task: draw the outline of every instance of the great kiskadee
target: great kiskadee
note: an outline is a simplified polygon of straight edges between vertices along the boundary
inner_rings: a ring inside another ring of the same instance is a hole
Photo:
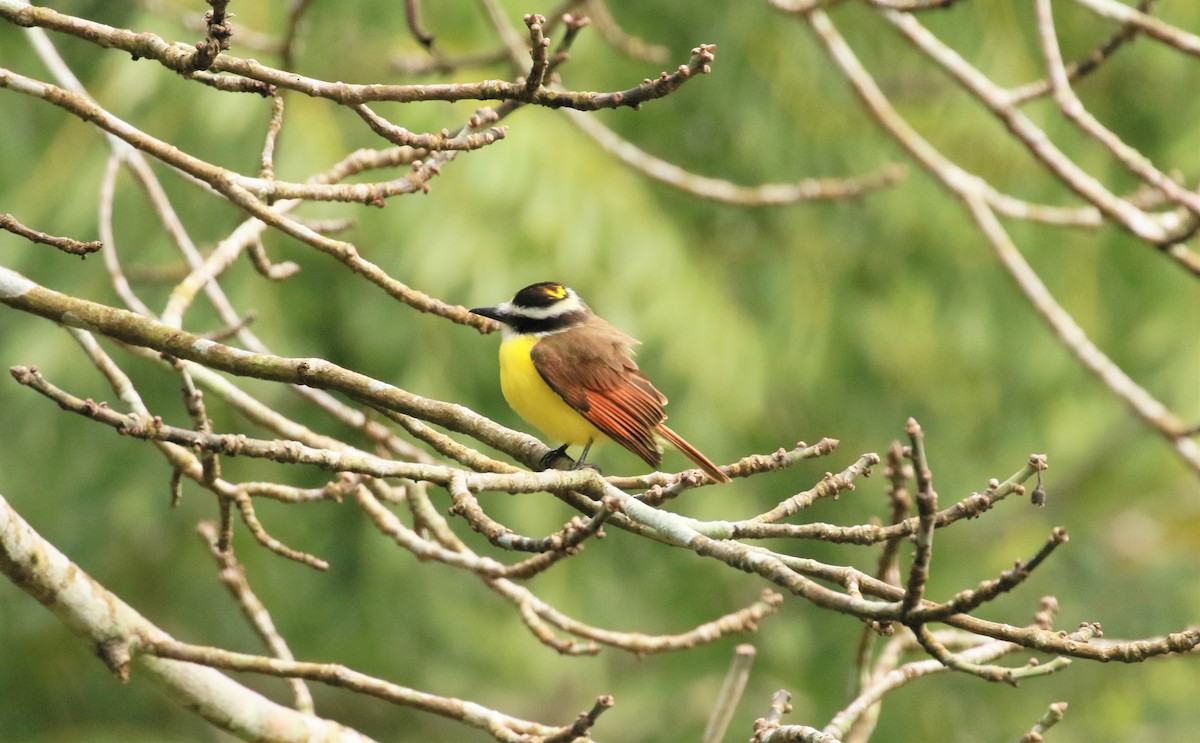
[[[664,439],[675,447],[716,482],[727,482],[731,479],[711,461],[664,424],[666,398],[650,383],[633,359],[633,346],[639,342],[594,314],[573,290],[555,282],[543,282],[521,289],[512,300],[492,307],[475,308],[471,312],[503,323],[499,355],[502,392],[507,402],[522,418],[555,441],[566,442],[551,455],[564,453],[568,445],[583,445],[582,464],[592,443],[613,439],[656,469],[663,458],[656,438]]]

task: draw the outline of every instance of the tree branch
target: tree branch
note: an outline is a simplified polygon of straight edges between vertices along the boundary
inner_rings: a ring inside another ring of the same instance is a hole
[[[0,569],[14,584],[39,601],[103,660],[118,678],[126,682],[132,672],[140,673],[163,694],[230,734],[248,738],[281,741],[309,742],[316,738],[341,741],[370,741],[367,737],[337,723],[283,707],[210,668],[143,653],[149,648],[175,645],[171,637],[103,587],[38,534],[0,496]]]

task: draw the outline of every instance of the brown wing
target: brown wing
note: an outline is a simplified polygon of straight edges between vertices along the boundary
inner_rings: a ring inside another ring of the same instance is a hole
[[[549,386],[597,428],[655,468],[661,463],[661,455],[654,437],[654,430],[665,418],[663,407],[667,400],[643,375],[632,358],[631,346],[637,341],[598,318],[593,317],[567,331],[544,336],[532,349],[533,364]]]

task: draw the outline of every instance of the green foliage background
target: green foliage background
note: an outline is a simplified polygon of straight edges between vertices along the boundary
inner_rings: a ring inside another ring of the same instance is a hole
[[[745,518],[901,436],[908,415],[921,420],[944,503],[1017,471],[1031,451],[1050,455],[1046,509],[1013,500],[982,519],[938,533],[931,596],[942,599],[1031,555],[1056,524],[1073,538],[1026,586],[982,611],[989,619],[1027,624],[1044,593],[1060,598],[1060,627],[1098,619],[1111,637],[1158,635],[1197,621],[1200,487],[1176,457],[1051,337],[958,204],[916,169],[899,186],[856,202],[752,209],[709,203],[648,180],[618,164],[555,112],[528,108],[511,117],[506,141],[457,159],[423,195],[394,199],[383,210],[343,205],[306,206],[306,216],[354,216],[352,242],[396,277],[437,297],[471,306],[499,301],[529,282],[554,278],[574,286],[600,312],[644,341],[641,364],[672,398],[671,424],[719,462],[829,435],[842,441],[834,457],[678,500],[679,510],[703,518]],[[637,659],[613,650],[589,659],[564,659],[535,642],[510,606],[466,574],[413,560],[377,534],[353,506],[260,504],[259,517],[279,539],[331,560],[324,575],[268,555],[241,532],[236,543],[253,584],[299,658],[337,661],[418,689],[466,698],[526,718],[565,723],[603,692],[617,695],[596,734],[607,741],[697,740],[736,641],[753,641],[760,655],[729,739],[745,738],[778,687],[794,693],[792,721],[821,725],[846,702],[859,623],[792,599],[754,635],[687,652]],[[771,11],[765,2],[705,4],[612,2],[626,29],[671,49],[673,67],[700,41],[719,45],[712,74],[641,110],[595,114],[641,147],[697,172],[751,184],[864,173],[905,156],[867,119],[802,22]],[[257,652],[260,646],[222,589],[193,525],[216,514],[211,497],[188,487],[181,508],[167,509],[169,470],[152,448],[70,415],[13,383],[0,383],[0,492],[44,535],[101,582],[181,640]],[[292,281],[267,287],[244,261],[224,281],[239,307],[257,312],[256,330],[280,355],[318,355],[424,395],[460,402],[519,428],[498,394],[494,340],[395,304],[326,257],[279,235],[267,236],[269,254],[304,266]],[[955,674],[924,679],[886,699],[876,741],[1014,741],[1055,700],[1071,703],[1053,741],[1188,740],[1200,724],[1195,660],[1164,660],[1133,666],[1082,663],[1014,691]],[[1200,419],[1200,297],[1195,279],[1117,230],[1068,230],[1009,225],[1030,262],[1103,350],[1178,413]],[[223,737],[136,679],[125,689],[38,604],[6,582],[0,588],[0,738],[13,741],[203,740]],[[714,563],[614,532],[531,585],[562,611],[595,625],[652,633],[681,631],[754,601],[763,585]],[[1074,203],[993,121],[859,3],[842,3],[831,15],[902,112],[940,148],[1005,191],[1037,202]],[[192,85],[155,64],[55,35],[58,46],[99,102],[144,130],[225,167],[254,172],[270,103]],[[55,107],[0,90],[0,208],[45,231],[94,239],[96,192],[108,150],[94,130]],[[1197,63],[1143,40],[1122,51],[1079,89],[1094,113],[1156,162],[1195,177],[1200,140]],[[314,3],[307,20],[297,70],[326,80],[389,81],[388,53],[416,53],[396,2]],[[1000,84],[1015,85],[1044,75],[1029,4],[979,0],[921,18]],[[280,178],[301,179],[375,139],[350,111],[291,95],[276,161]],[[113,398],[64,332],[40,319],[0,311],[0,363],[38,365],[51,379],[79,395]],[[316,686],[317,709],[383,740],[484,740],[462,726]],[[117,304],[100,258],[78,261],[0,234],[0,261],[50,287]],[[178,261],[137,188],[123,176],[115,216],[120,251],[128,266],[174,266]],[[589,29],[562,73],[574,89],[622,90],[659,70],[615,54]],[[163,16],[126,3],[60,2],[56,8],[108,23],[192,40],[176,18],[203,14],[203,2],[172,2]],[[158,171],[197,242],[211,246],[242,219],[238,212],[160,167]],[[477,6],[465,2],[424,4],[427,24],[451,53],[495,45]],[[1041,100],[1026,110],[1088,171],[1124,192],[1135,182]],[[487,502],[491,513],[526,535],[553,532],[572,514],[554,498],[529,496]],[[172,376],[114,350],[154,410],[175,423],[187,420]],[[881,476],[805,517],[852,524],[886,514]],[[1066,56],[1087,52],[1114,28],[1072,5],[1055,3]],[[473,107],[435,103],[378,109],[413,131],[456,126]],[[1,25],[0,66],[49,80],[18,28]],[[234,3],[235,28],[280,33],[288,2]],[[320,484],[321,473],[227,460],[229,477]],[[319,430],[354,436],[270,384],[246,385]],[[799,543],[789,548],[830,562],[872,567],[874,551]],[[1163,15],[1185,28],[1200,29],[1200,5],[1164,2]],[[597,457],[608,472],[643,471],[633,457],[608,449]],[[219,429],[247,430],[233,412],[211,402]],[[242,681],[286,700],[282,682],[245,677]],[[137,285],[153,308],[165,302],[166,285]],[[202,332],[216,325],[211,312],[198,308],[187,326]],[[504,3],[514,21],[549,4]],[[505,76],[501,67],[450,79]]]

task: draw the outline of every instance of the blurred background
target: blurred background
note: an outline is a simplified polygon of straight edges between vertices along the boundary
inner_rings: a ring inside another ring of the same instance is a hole
[[[920,420],[943,504],[1020,470],[1031,451],[1049,455],[1045,509],[1014,498],[981,519],[938,532],[929,597],[941,600],[1034,554],[1054,525],[1066,527],[1072,540],[1021,588],[978,612],[987,619],[1027,625],[1046,593],[1060,599],[1059,628],[1100,620],[1108,637],[1135,638],[1176,631],[1200,618],[1200,485],[1176,456],[1050,336],[960,205],[919,169],[894,187],[853,201],[755,209],[708,202],[652,181],[611,158],[556,111],[526,108],[509,117],[507,139],[446,166],[427,194],[391,199],[385,208],[307,204],[299,214],[355,218],[348,240],[399,280],[451,303],[490,305],[539,280],[571,284],[599,313],[643,341],[640,364],[670,398],[671,425],[717,462],[831,436],[842,442],[831,457],[676,500],[671,507],[698,518],[745,519],[901,436],[908,415]],[[381,537],[352,504],[291,506],[262,502],[257,513],[275,537],[332,562],[324,575],[264,552],[240,528],[236,544],[250,580],[299,659],[337,662],[431,693],[462,697],[524,718],[564,724],[606,692],[617,698],[595,732],[604,741],[697,740],[737,642],[751,641],[760,653],[728,740],[744,739],[779,687],[793,693],[792,722],[823,726],[847,701],[860,622],[791,599],[755,633],[686,652],[638,658],[610,649],[593,658],[563,658],[534,640],[511,607],[469,574],[417,561]],[[865,174],[907,158],[867,116],[803,22],[758,3],[612,2],[612,13],[627,31],[670,50],[665,67],[628,59],[585,29],[561,75],[569,89],[621,90],[686,61],[696,43],[718,44],[711,74],[642,109],[598,112],[596,118],[647,151],[696,172],[748,185]],[[217,514],[211,495],[187,486],[179,509],[168,509],[170,469],[151,446],[119,437],[8,381],[0,384],[0,491],[35,528],[104,585],[181,640],[259,653],[260,644],[222,587],[194,524]],[[522,429],[499,395],[495,339],[401,306],[327,257],[277,233],[265,236],[268,254],[303,266],[296,278],[270,286],[242,259],[222,281],[238,309],[256,312],[255,331],[280,355],[319,356],[422,395],[463,404]],[[885,699],[875,741],[1014,741],[1056,700],[1071,704],[1065,721],[1048,734],[1054,741],[1189,740],[1200,724],[1194,659],[1128,665],[1076,662],[1065,672],[1011,689],[954,673],[923,679]],[[1181,416],[1200,421],[1200,292],[1195,278],[1120,231],[1007,226],[1055,296],[1113,360]],[[127,689],[39,604],[7,582],[0,584],[0,738],[13,741],[227,740],[135,677]],[[755,601],[764,584],[713,562],[613,531],[530,586],[563,612],[600,627],[649,633],[678,633]],[[842,3],[830,15],[901,112],[942,151],[1005,192],[1037,202],[1076,205],[989,116],[860,3]],[[190,84],[157,64],[55,34],[51,37],[94,97],[133,125],[217,164],[255,174],[271,103]],[[95,240],[97,190],[108,152],[98,132],[57,107],[0,90],[0,208],[44,231]],[[1145,39],[1123,49],[1078,89],[1097,117],[1165,169],[1179,166],[1193,183],[1200,137],[1197,63]],[[296,71],[329,81],[424,82],[510,77],[504,66],[409,78],[390,67],[391,56],[420,56],[397,2],[313,3],[302,29]],[[1045,76],[1030,5],[980,0],[920,18],[1002,86]],[[275,163],[278,177],[297,181],[378,140],[349,109],[290,94]],[[65,331],[29,315],[0,310],[0,363],[36,365],[74,395],[114,399]],[[118,249],[141,297],[160,310],[181,263],[138,188],[123,174],[115,206]],[[382,740],[486,740],[464,726],[313,684],[318,711]],[[0,262],[56,290],[118,305],[100,256],[81,261],[0,233]],[[204,2],[56,2],[57,9],[107,23],[195,42]],[[243,219],[238,210],[161,167],[156,168],[194,240],[208,248]],[[424,3],[425,24],[448,55],[499,48],[477,3]],[[1085,140],[1043,99],[1024,109],[1077,162],[1120,194],[1138,185],[1104,150]],[[573,514],[557,499],[538,495],[484,500],[488,512],[524,535],[551,533]],[[176,378],[107,344],[157,414],[187,425]],[[887,516],[883,471],[837,501],[820,503],[802,518],[851,524]],[[233,54],[280,63],[238,39],[283,32],[288,2],[235,3]],[[415,132],[458,127],[475,107],[470,104],[378,105],[376,111]],[[1065,57],[1087,54],[1116,28],[1073,5],[1055,3]],[[356,437],[278,386],[248,381],[246,387],[319,431]],[[320,471],[225,459],[229,479],[273,479],[314,487],[327,479]],[[49,81],[20,28],[1,24],[0,66]],[[830,562],[874,569],[875,550],[804,543],[776,547]],[[634,456],[610,447],[594,456],[608,474],[646,470]],[[213,399],[209,406],[218,429],[263,435]],[[1200,6],[1173,2],[1161,11],[1182,28],[1200,29]],[[219,323],[201,302],[184,326],[203,333]],[[246,676],[238,680],[286,701],[285,683]],[[503,2],[513,23],[552,4]],[[667,470],[688,465],[668,454]]]

